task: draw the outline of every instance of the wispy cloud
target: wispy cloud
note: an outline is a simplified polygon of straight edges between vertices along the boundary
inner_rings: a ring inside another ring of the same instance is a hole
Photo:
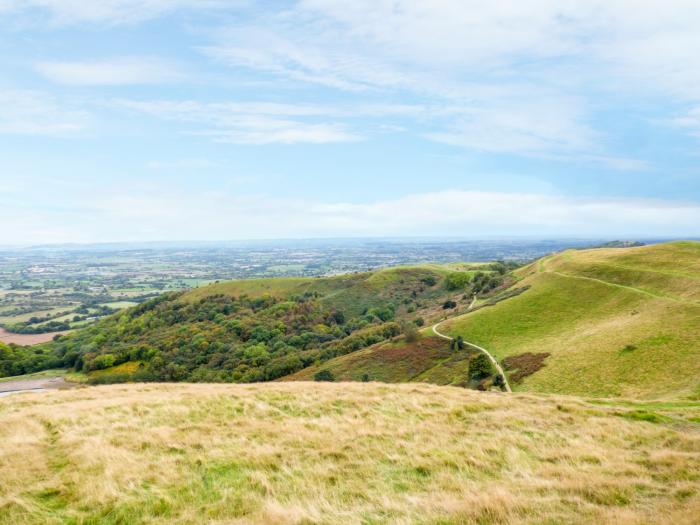
[[[163,119],[190,123],[198,126],[186,132],[190,134],[210,137],[217,142],[260,145],[267,144],[288,144],[305,143],[318,144],[361,141],[361,136],[350,131],[345,123],[325,121],[330,115],[321,107],[302,105],[259,103],[244,104],[236,103],[201,103],[194,101],[146,101],[120,100],[114,104]]]
[[[36,24],[44,18],[53,24],[64,25],[84,23],[100,23],[110,25],[125,24],[132,24],[156,18],[176,11],[189,9],[202,10],[224,8],[222,7],[235,8],[248,2],[243,0],[85,0],[1,0],[0,5],[0,15],[22,16]]]
[[[107,60],[89,61],[52,61],[36,63],[35,69],[43,76],[55,83],[67,85],[90,86],[108,86],[142,84],[151,84],[175,81],[184,78],[182,72],[176,67],[161,60],[150,57],[124,57]]]
[[[668,87],[656,74],[662,52],[644,54],[646,63],[633,52],[649,37],[665,39],[670,43],[661,47],[670,54],[672,66],[679,76],[683,64],[700,66],[700,62],[682,49],[695,37],[690,20],[700,21],[700,12],[687,0],[672,0],[678,11],[655,18],[653,7],[630,0],[557,2],[537,0],[487,4],[473,0],[445,0],[429,3],[413,0],[382,2],[359,0],[351,5],[340,0],[302,0],[290,8],[212,33],[215,44],[200,48],[206,55],[235,68],[249,68],[288,82],[317,85],[336,90],[415,99],[437,110],[424,137],[467,149],[599,164],[615,169],[647,169],[648,162],[610,152],[608,135],[596,129],[594,112],[603,109],[598,101],[588,100],[591,85],[614,93],[619,84],[646,77],[652,84],[638,83],[648,91],[664,92]],[[612,79],[604,85],[600,80],[602,74]],[[669,27],[678,28],[679,34],[667,31]]]
[[[88,127],[91,121],[91,115],[84,110],[70,109],[57,101],[50,95],[41,92],[16,90],[0,90],[0,134],[31,135],[61,137],[68,137],[78,135]]]
[[[671,120],[671,124],[681,129],[687,130],[692,135],[700,139],[700,105],[687,111],[686,113]]]

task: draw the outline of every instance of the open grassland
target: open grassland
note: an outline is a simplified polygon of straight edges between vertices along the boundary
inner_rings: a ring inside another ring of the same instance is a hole
[[[530,289],[518,296],[444,323],[441,329],[450,335],[461,335],[467,340],[488,348],[498,359],[525,353],[550,353],[543,368],[513,386],[517,390],[540,391],[587,395],[635,397],[640,398],[700,396],[700,242],[680,242],[626,249],[571,250],[543,259],[519,271],[520,280],[515,286],[531,285]]]
[[[256,385],[222,385],[162,384],[97,387],[45,394],[26,394],[0,400],[0,524],[104,523],[213,523],[320,524],[390,523],[463,524],[470,523],[658,523],[691,524],[700,516],[700,433],[692,418],[699,414],[698,403],[649,408],[612,402],[593,404],[575,398],[518,394],[483,394],[455,388],[420,385],[280,383]]]

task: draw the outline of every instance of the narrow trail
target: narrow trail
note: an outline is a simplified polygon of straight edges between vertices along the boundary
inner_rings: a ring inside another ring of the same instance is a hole
[[[464,340],[464,343],[484,353],[489,359],[503,379],[505,388],[507,392],[512,393],[512,390],[509,384],[506,374],[500,365],[490,352],[484,348]],[[455,339],[438,331],[438,326],[447,320],[447,319],[437,323],[432,326],[432,330],[437,336],[450,341]],[[467,310],[467,314],[472,308],[476,301],[476,297],[475,296]]]
[[[587,276],[569,274],[554,270],[551,270],[546,267],[546,264],[550,258],[539,260],[538,273],[548,273],[560,276],[560,277],[590,281],[599,283],[611,287],[627,290],[658,299],[673,301],[679,303],[694,304],[698,304],[698,301],[667,295],[660,295],[640,288],[611,282],[596,278]]]

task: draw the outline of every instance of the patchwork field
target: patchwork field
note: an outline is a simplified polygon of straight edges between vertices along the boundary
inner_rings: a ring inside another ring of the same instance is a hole
[[[161,384],[94,387],[0,399],[0,524],[119,523],[242,523],[295,524],[425,523],[438,524],[492,523],[660,523],[691,524],[700,513],[700,403],[651,404],[615,402],[593,403],[574,398],[479,393],[458,388],[415,385],[280,383],[253,385],[223,385]]]
[[[57,335],[63,335],[71,332],[69,331],[54,332],[39,334],[17,334],[9,332],[0,326],[0,341],[1,343],[22,345],[27,346],[43,343],[50,341]]]

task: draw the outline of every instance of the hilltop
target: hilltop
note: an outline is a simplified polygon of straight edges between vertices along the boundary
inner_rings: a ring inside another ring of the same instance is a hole
[[[514,390],[602,396],[643,397],[700,397],[700,242],[676,242],[641,247],[579,250],[569,250],[546,257],[515,271],[516,282],[502,294],[505,298],[510,290],[522,292],[502,301],[480,300],[473,312],[452,318],[441,324],[440,331],[487,348],[504,364]],[[329,369],[339,380],[358,380],[366,373],[372,379],[393,382],[420,381],[442,384],[464,384],[469,372],[469,356],[463,352],[454,352],[427,327],[420,341],[413,343],[399,341],[378,344],[363,350],[299,372],[286,379],[309,380],[318,369]]]
[[[197,385],[189,384],[113,385],[0,399],[0,524],[107,523],[244,523],[292,524],[313,523],[424,523],[439,524],[492,523],[693,523],[700,513],[700,438],[697,432],[698,403],[655,406],[593,403],[569,397],[487,394],[455,388],[420,385],[291,383],[247,385]]]

